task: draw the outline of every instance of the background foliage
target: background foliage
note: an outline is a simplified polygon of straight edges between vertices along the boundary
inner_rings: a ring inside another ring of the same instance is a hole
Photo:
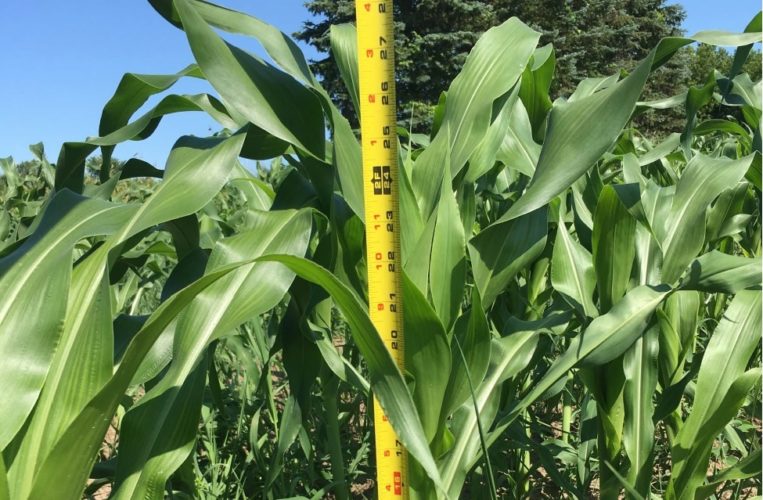
[[[680,3],[669,4],[664,0],[643,0],[624,2],[614,0],[574,1],[546,0],[531,2],[519,1],[447,0],[443,1],[402,1],[395,4],[399,116],[418,130],[427,130],[431,123],[433,109],[443,91],[462,68],[467,55],[480,35],[489,28],[515,16],[541,33],[541,44],[553,43],[556,53],[556,68],[549,94],[552,99],[570,95],[581,80],[587,77],[607,76],[622,70],[630,71],[661,38],[682,34],[681,25],[686,13]],[[354,21],[354,2],[350,0],[331,1],[311,0],[305,5],[320,21],[305,21],[303,29],[294,37],[312,45],[325,54],[325,58],[311,62],[312,67],[345,116],[356,126],[357,120],[330,49],[329,30],[331,25]],[[703,45],[683,49],[651,77],[645,89],[645,96],[652,98],[677,95],[691,86],[703,83],[712,69],[730,69],[732,57],[725,49]],[[681,112],[668,112],[641,118],[639,123],[643,132],[650,136],[665,136],[680,126]],[[743,71],[753,75],[761,75],[760,56],[750,57]]]

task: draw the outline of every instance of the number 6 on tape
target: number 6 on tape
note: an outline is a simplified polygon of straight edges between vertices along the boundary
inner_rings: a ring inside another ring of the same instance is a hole
[[[404,337],[403,332],[400,249],[400,215],[399,211],[395,87],[392,0],[365,1],[356,0],[356,13],[359,81],[360,105],[365,221],[368,271],[369,311],[373,322],[400,369],[404,369]],[[407,499],[407,454],[378,402],[374,400],[374,411],[378,498],[382,500],[391,499]]]

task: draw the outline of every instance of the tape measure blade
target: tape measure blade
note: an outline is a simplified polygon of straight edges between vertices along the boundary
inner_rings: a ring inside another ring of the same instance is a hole
[[[356,16],[358,43],[358,63],[365,219],[368,273],[369,305],[371,319],[400,369],[404,369],[404,342],[402,312],[400,225],[398,182],[395,81],[394,76],[394,30],[391,0],[356,0]],[[378,402],[374,398],[374,411],[378,498],[382,500],[408,498],[407,454]]]

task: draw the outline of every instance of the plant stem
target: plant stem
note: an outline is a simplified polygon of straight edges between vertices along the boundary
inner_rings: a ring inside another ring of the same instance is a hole
[[[490,499],[496,499],[497,490],[492,465],[490,459],[488,447],[486,443],[485,435],[480,418],[479,405],[478,407],[475,389],[469,371],[467,362],[460,343],[457,336],[453,335],[453,339],[457,348],[466,372],[466,376],[470,391],[473,405],[482,449],[484,456],[490,490]]]
[[[573,379],[573,375],[570,371],[567,376],[567,386],[570,388],[563,390],[562,427],[562,441],[568,444],[569,440],[572,416],[572,399],[571,395]]]
[[[322,392],[324,401],[327,442],[328,449],[330,456],[332,475],[335,486],[334,490],[337,500],[346,500],[349,498],[345,475],[344,462],[340,438],[339,421],[339,417],[336,398],[338,397],[339,379],[333,373],[329,373],[326,369],[323,378],[322,376],[323,384]]]
[[[132,302],[129,314],[134,315],[138,314],[139,310],[140,301],[142,297],[143,293],[145,289],[144,287],[140,287],[136,293],[134,298]]]

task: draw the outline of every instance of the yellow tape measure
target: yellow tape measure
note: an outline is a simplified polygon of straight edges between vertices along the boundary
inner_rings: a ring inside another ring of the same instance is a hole
[[[400,222],[398,183],[395,84],[394,73],[394,41],[392,0],[356,0],[356,10],[362,150],[370,316],[400,369],[404,369],[404,346],[402,308]],[[374,409],[378,499],[407,499],[407,454],[376,399]]]

